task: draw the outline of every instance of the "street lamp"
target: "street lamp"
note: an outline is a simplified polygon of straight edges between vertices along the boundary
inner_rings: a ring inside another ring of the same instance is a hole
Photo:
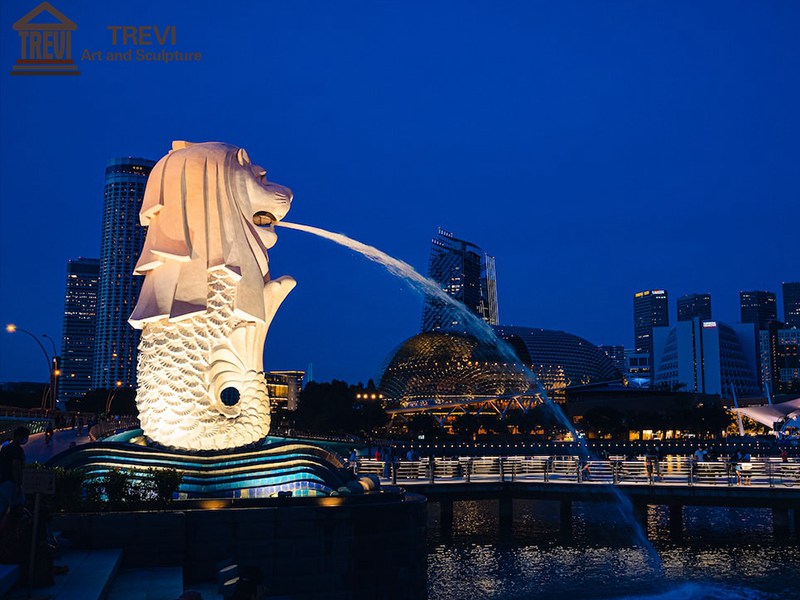
[[[54,340],[50,336],[46,334],[42,334],[42,336],[40,337],[47,339],[50,343],[53,350],[52,355],[53,356],[55,357],[58,353],[57,353],[55,344]]]
[[[48,339],[53,350],[52,359],[52,377],[50,391],[50,404],[48,408],[55,409],[58,392],[58,378],[61,374],[60,365],[60,358],[56,349],[56,345],[52,337],[43,333],[41,337]]]
[[[105,414],[107,418],[110,414],[110,410],[111,404],[117,393],[121,389],[122,381],[116,381],[116,389],[110,390],[107,399],[105,409]]]
[[[6,329],[7,333],[12,333],[19,332],[24,333],[33,338],[42,351],[45,358],[49,377],[49,382],[48,386],[43,393],[41,408],[44,409],[47,403],[47,398],[48,392],[52,393],[55,375],[57,369],[52,365],[50,356],[38,337],[29,331],[28,331],[13,324],[7,324]],[[52,344],[52,338],[50,338],[51,342]]]

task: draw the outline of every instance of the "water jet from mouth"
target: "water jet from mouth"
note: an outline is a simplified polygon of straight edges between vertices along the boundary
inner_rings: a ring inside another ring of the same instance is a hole
[[[278,221],[276,217],[271,213],[267,211],[259,211],[253,215],[253,223],[260,227],[267,227],[274,224]]]
[[[492,347],[511,363],[519,366],[525,374],[530,388],[562,426],[571,433],[573,438],[579,445],[580,454],[584,459],[592,456],[584,439],[578,435],[572,423],[557,405],[552,401],[538,378],[522,361],[510,345],[496,334],[490,325],[472,313],[462,303],[445,293],[437,283],[423,276],[407,263],[393,257],[374,247],[352,239],[342,234],[331,232],[317,227],[281,221],[273,223],[281,227],[306,232],[329,240],[361,254],[370,260],[384,266],[389,272],[403,280],[415,291],[424,295],[429,295],[451,307],[458,315],[465,330],[482,342]],[[650,565],[655,570],[660,570],[660,561],[655,550],[648,540],[642,528],[633,515],[633,507],[629,498],[613,486],[612,490],[618,499],[618,507],[630,524],[639,545],[648,552]]]

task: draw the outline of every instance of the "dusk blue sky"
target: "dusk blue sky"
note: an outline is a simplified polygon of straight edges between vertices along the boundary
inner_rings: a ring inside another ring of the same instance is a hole
[[[426,272],[431,237],[440,226],[496,255],[501,323],[566,330],[596,343],[632,345],[632,294],[653,287],[668,289],[673,322],[676,298],[686,293],[711,291],[715,319],[737,322],[740,289],[780,290],[781,281],[800,281],[800,2],[407,2],[201,1],[119,2],[52,0],[52,4],[78,25],[72,41],[78,77],[13,77],[8,73],[19,54],[19,40],[11,25],[40,2],[1,1],[0,70],[0,320],[60,339],[67,258],[99,256],[104,167],[117,156],[162,157],[175,139],[228,142],[245,147],[254,161],[266,167],[269,178],[294,189],[296,201],[286,220],[324,227],[376,246]],[[299,283],[277,315],[267,339],[266,369],[314,368],[315,379],[359,381],[376,375],[388,352],[420,329],[422,302],[398,280],[349,251],[303,233],[283,230],[269,258],[273,276],[292,274]],[[128,50],[112,44],[110,25],[175,25],[177,51],[203,53],[200,63],[91,62],[79,60],[83,51]],[[0,381],[45,380],[44,363],[32,339],[0,333]]]

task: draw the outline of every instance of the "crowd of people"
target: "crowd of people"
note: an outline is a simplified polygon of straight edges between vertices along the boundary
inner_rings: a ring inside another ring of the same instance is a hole
[[[691,474],[693,480],[697,480],[700,464],[705,463],[725,461],[726,471],[729,476],[735,476],[737,485],[750,485],[753,465],[750,452],[745,449],[738,449],[727,457],[721,457],[713,447],[703,446],[698,446],[691,456]],[[784,461],[788,460],[788,455],[784,453]]]

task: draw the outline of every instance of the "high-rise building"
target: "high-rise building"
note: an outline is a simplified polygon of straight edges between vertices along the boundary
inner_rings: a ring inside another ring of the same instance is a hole
[[[794,327],[800,329],[800,282],[784,282],[782,285],[783,300],[784,316],[784,321],[789,328]]]
[[[756,378],[755,326],[745,324],[729,325],[719,322],[695,318],[690,321],[679,322],[673,327],[653,328],[654,356],[654,386],[680,386],[682,390],[710,394],[719,394],[726,398],[753,396],[760,394]]]
[[[668,304],[668,296],[666,291],[662,289],[642,291],[635,293],[633,301],[634,323],[634,348],[636,353],[652,355],[653,350],[652,339],[652,331],[654,327],[665,327],[669,325]]]
[[[767,328],[759,332],[760,340],[760,362],[762,382],[768,385],[770,394],[784,393],[789,394],[800,393],[800,329],[782,327],[783,324],[777,321],[773,321],[768,324]]]
[[[489,256],[476,245],[454,237],[454,235],[440,228],[437,236],[432,240],[428,276],[438,284],[445,293],[464,304],[468,310],[491,325],[498,325],[498,310],[495,265],[494,257]],[[452,306],[433,297],[427,295],[423,312],[422,332],[459,327],[464,325],[463,319]]]
[[[796,394],[800,392],[800,329],[796,328],[782,330],[778,332],[777,341],[778,351],[777,370],[779,379],[778,384],[778,393]]]
[[[133,277],[133,271],[142,249],[147,230],[139,224],[139,214],[144,194],[147,178],[155,162],[147,159],[127,157],[110,160],[105,173],[104,205],[94,367],[92,381],[92,388],[136,387],[136,363],[139,332],[128,325],[128,319],[135,305],[143,282],[143,277]]]
[[[777,320],[777,310],[776,293],[767,291],[742,291],[740,294],[740,303],[741,323],[751,323],[755,324],[758,330],[763,330],[769,322]]]
[[[297,410],[298,404],[299,396],[303,388],[303,383],[305,375],[304,371],[295,370],[293,371],[271,371],[265,374],[271,407],[274,412],[279,408],[284,408],[290,411]]]
[[[63,401],[80,396],[92,388],[92,375],[95,345],[96,321],[96,310],[100,264],[99,258],[79,258],[68,261],[65,297],[63,326],[58,400]]]
[[[610,359],[614,367],[620,374],[624,374],[626,371],[626,355],[624,346],[620,345],[601,345],[597,347],[604,352]]]
[[[704,320],[712,320],[711,297],[709,293],[694,294],[688,294],[683,296],[678,299],[677,304],[678,321],[688,321],[697,318]]]

